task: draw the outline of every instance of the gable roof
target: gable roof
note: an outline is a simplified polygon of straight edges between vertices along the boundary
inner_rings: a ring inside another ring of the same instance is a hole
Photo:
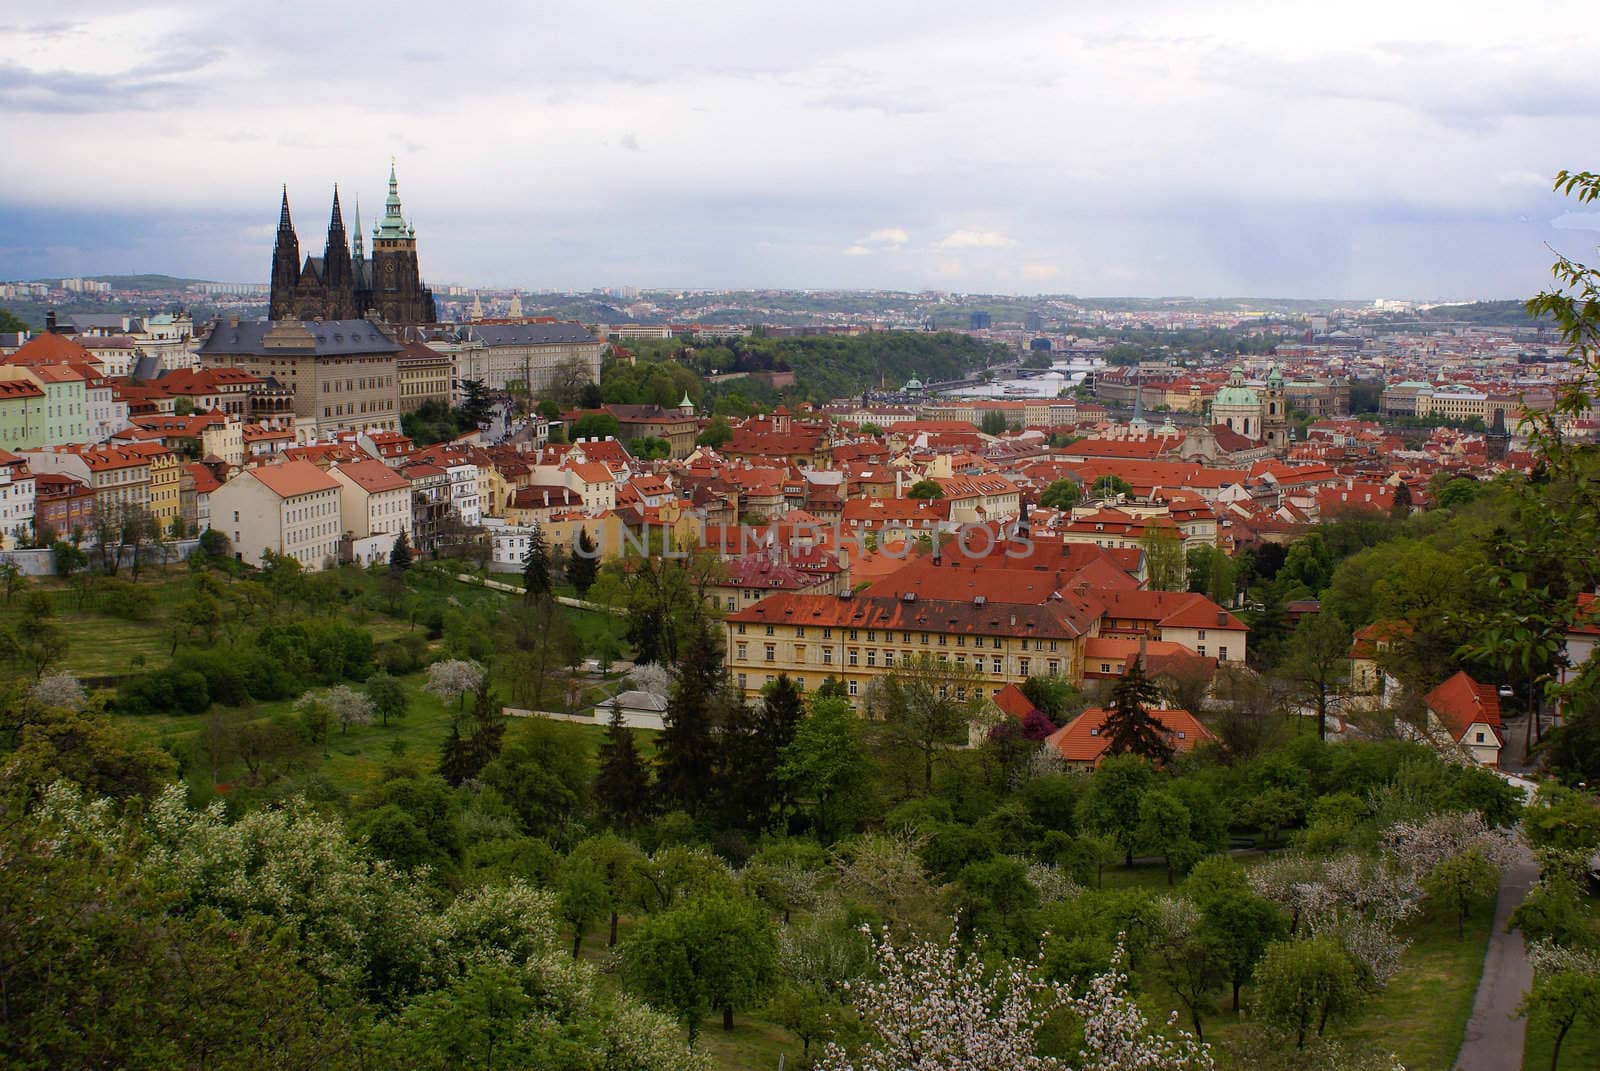
[[[1453,739],[1461,741],[1474,723],[1485,723],[1493,729],[1498,740],[1503,743],[1498,695],[1492,686],[1479,683],[1464,671],[1459,671],[1424,697],[1424,703],[1448,729]]]
[[[1088,709],[1046,739],[1044,744],[1069,762],[1098,763],[1107,750],[1109,739],[1102,731],[1109,711],[1097,707]],[[1168,741],[1176,752],[1189,752],[1201,741],[1213,739],[1212,734],[1190,712],[1180,709],[1151,709],[1146,712],[1161,725],[1168,737]]]
[[[287,460],[280,463],[260,466],[244,470],[279,498],[290,498],[328,490],[337,490],[340,486],[339,482],[308,461],[300,460]]]

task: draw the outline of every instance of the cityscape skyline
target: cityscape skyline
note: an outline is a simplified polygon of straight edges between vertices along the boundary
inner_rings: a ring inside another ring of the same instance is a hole
[[[20,152],[0,181],[0,275],[15,279],[141,271],[237,282],[262,281],[282,184],[306,216],[324,212],[336,182],[351,210],[359,197],[375,219],[390,156],[398,156],[430,283],[577,291],[624,282],[647,289],[882,289],[1024,294],[1454,298],[1523,296],[1546,281],[1550,246],[1583,256],[1595,242],[1600,213],[1569,211],[1550,180],[1600,128],[1581,42],[1540,30],[1578,7],[1540,4],[1547,17],[1508,23],[1491,6],[1341,7],[1336,19],[1235,4],[1142,6],[1138,15],[1024,4],[1003,21],[958,5],[850,12],[851,34],[830,33],[831,17],[704,7],[679,18],[642,8],[624,17],[558,4],[539,19],[539,63],[517,62],[525,18],[469,4],[455,12],[490,78],[460,85],[450,45],[431,49],[395,27],[426,24],[421,10],[393,9],[377,61],[404,74],[376,80],[357,62],[375,30],[359,13],[337,10],[282,25],[318,25],[316,35],[274,33],[249,9],[106,3],[75,21],[0,26],[0,98],[13,144],[94,144],[97,160],[138,160],[136,182],[125,167],[84,166],[76,153]]]

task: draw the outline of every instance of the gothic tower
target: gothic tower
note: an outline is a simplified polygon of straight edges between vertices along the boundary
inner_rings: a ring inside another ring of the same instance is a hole
[[[326,296],[324,319],[358,319],[361,314],[357,304],[355,275],[342,217],[337,187],[335,186],[329,225],[323,258],[322,285]]]
[[[283,191],[278,228],[275,240],[270,281],[270,293],[269,318],[274,320],[289,318],[292,314],[293,292],[300,276],[300,262],[298,240],[292,224],[285,186]]]
[[[388,322],[402,324],[432,323],[437,319],[432,292],[421,284],[414,227],[402,217],[395,172],[392,163],[385,214],[373,234],[371,306]]]
[[[343,221],[338,191],[336,186],[323,256],[301,256],[284,189],[272,262],[269,314],[270,319],[327,320],[361,318],[376,310],[389,323],[406,324],[432,323],[437,316],[431,291],[421,283],[414,228],[402,218],[394,172],[391,168],[386,216],[373,234],[374,246],[370,260],[365,254],[357,205],[353,251]]]

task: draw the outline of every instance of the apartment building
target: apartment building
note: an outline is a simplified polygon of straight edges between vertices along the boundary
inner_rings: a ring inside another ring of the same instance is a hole
[[[1068,597],[1036,605],[990,603],[981,595],[967,601],[921,599],[911,592],[901,597],[840,595],[776,594],[730,614],[725,618],[727,666],[742,695],[751,700],[782,672],[806,689],[814,689],[830,676],[840,679],[855,704],[871,679],[886,672],[916,664],[924,654],[939,663],[949,663],[959,680],[990,696],[1033,675],[1060,675],[1076,683],[1083,679],[1085,640],[1099,632],[1098,607]]]
[[[304,460],[291,460],[246,469],[210,494],[211,527],[223,532],[231,541],[236,559],[255,564],[266,550],[293,558],[307,571],[316,571],[337,561],[341,532],[341,482]]]

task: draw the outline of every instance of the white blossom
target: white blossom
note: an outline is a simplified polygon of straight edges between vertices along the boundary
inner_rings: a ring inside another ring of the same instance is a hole
[[[48,674],[40,678],[29,690],[28,694],[31,699],[43,706],[61,708],[74,711],[80,711],[85,703],[85,693],[83,687],[71,673],[62,671]]]
[[[1433,815],[1421,820],[1410,820],[1394,823],[1383,832],[1382,839],[1385,854],[1397,868],[1404,870],[1417,880],[1425,878],[1438,864],[1475,848],[1497,869],[1503,870],[1517,858],[1518,839],[1511,832],[1490,827],[1478,812],[1450,812]]]
[[[1209,1048],[1180,1030],[1173,1039],[1154,1031],[1128,993],[1120,937],[1110,970],[1090,981],[1083,996],[1074,998],[1066,985],[1042,981],[1038,962],[1007,959],[990,969],[981,954],[964,955],[954,936],[945,942],[920,942],[898,949],[886,936],[873,943],[879,979],[845,985],[872,1036],[853,1059],[840,1045],[829,1043],[817,1067],[825,1071],[1065,1071],[1066,1062],[1037,1054],[1034,1036],[1051,1011],[1068,1008],[1083,1020],[1085,1043],[1076,1064],[1087,1071],[1210,1071],[1214,1067]]]
[[[483,666],[472,660],[451,659],[432,663],[427,668],[427,682],[422,689],[447,701],[455,701],[468,692],[474,692],[481,686],[484,676]]]
[[[674,682],[674,675],[670,670],[658,663],[644,663],[634,667],[628,674],[629,679],[636,689],[658,695],[668,695]]]
[[[339,684],[325,690],[305,693],[296,703],[296,710],[316,706],[325,707],[340,724],[342,729],[347,730],[352,725],[368,725],[374,720],[374,707],[371,697],[344,684]]]
[[[1032,862],[1027,865],[1027,880],[1039,894],[1041,903],[1050,904],[1076,898],[1083,890],[1062,868],[1054,864]]]

